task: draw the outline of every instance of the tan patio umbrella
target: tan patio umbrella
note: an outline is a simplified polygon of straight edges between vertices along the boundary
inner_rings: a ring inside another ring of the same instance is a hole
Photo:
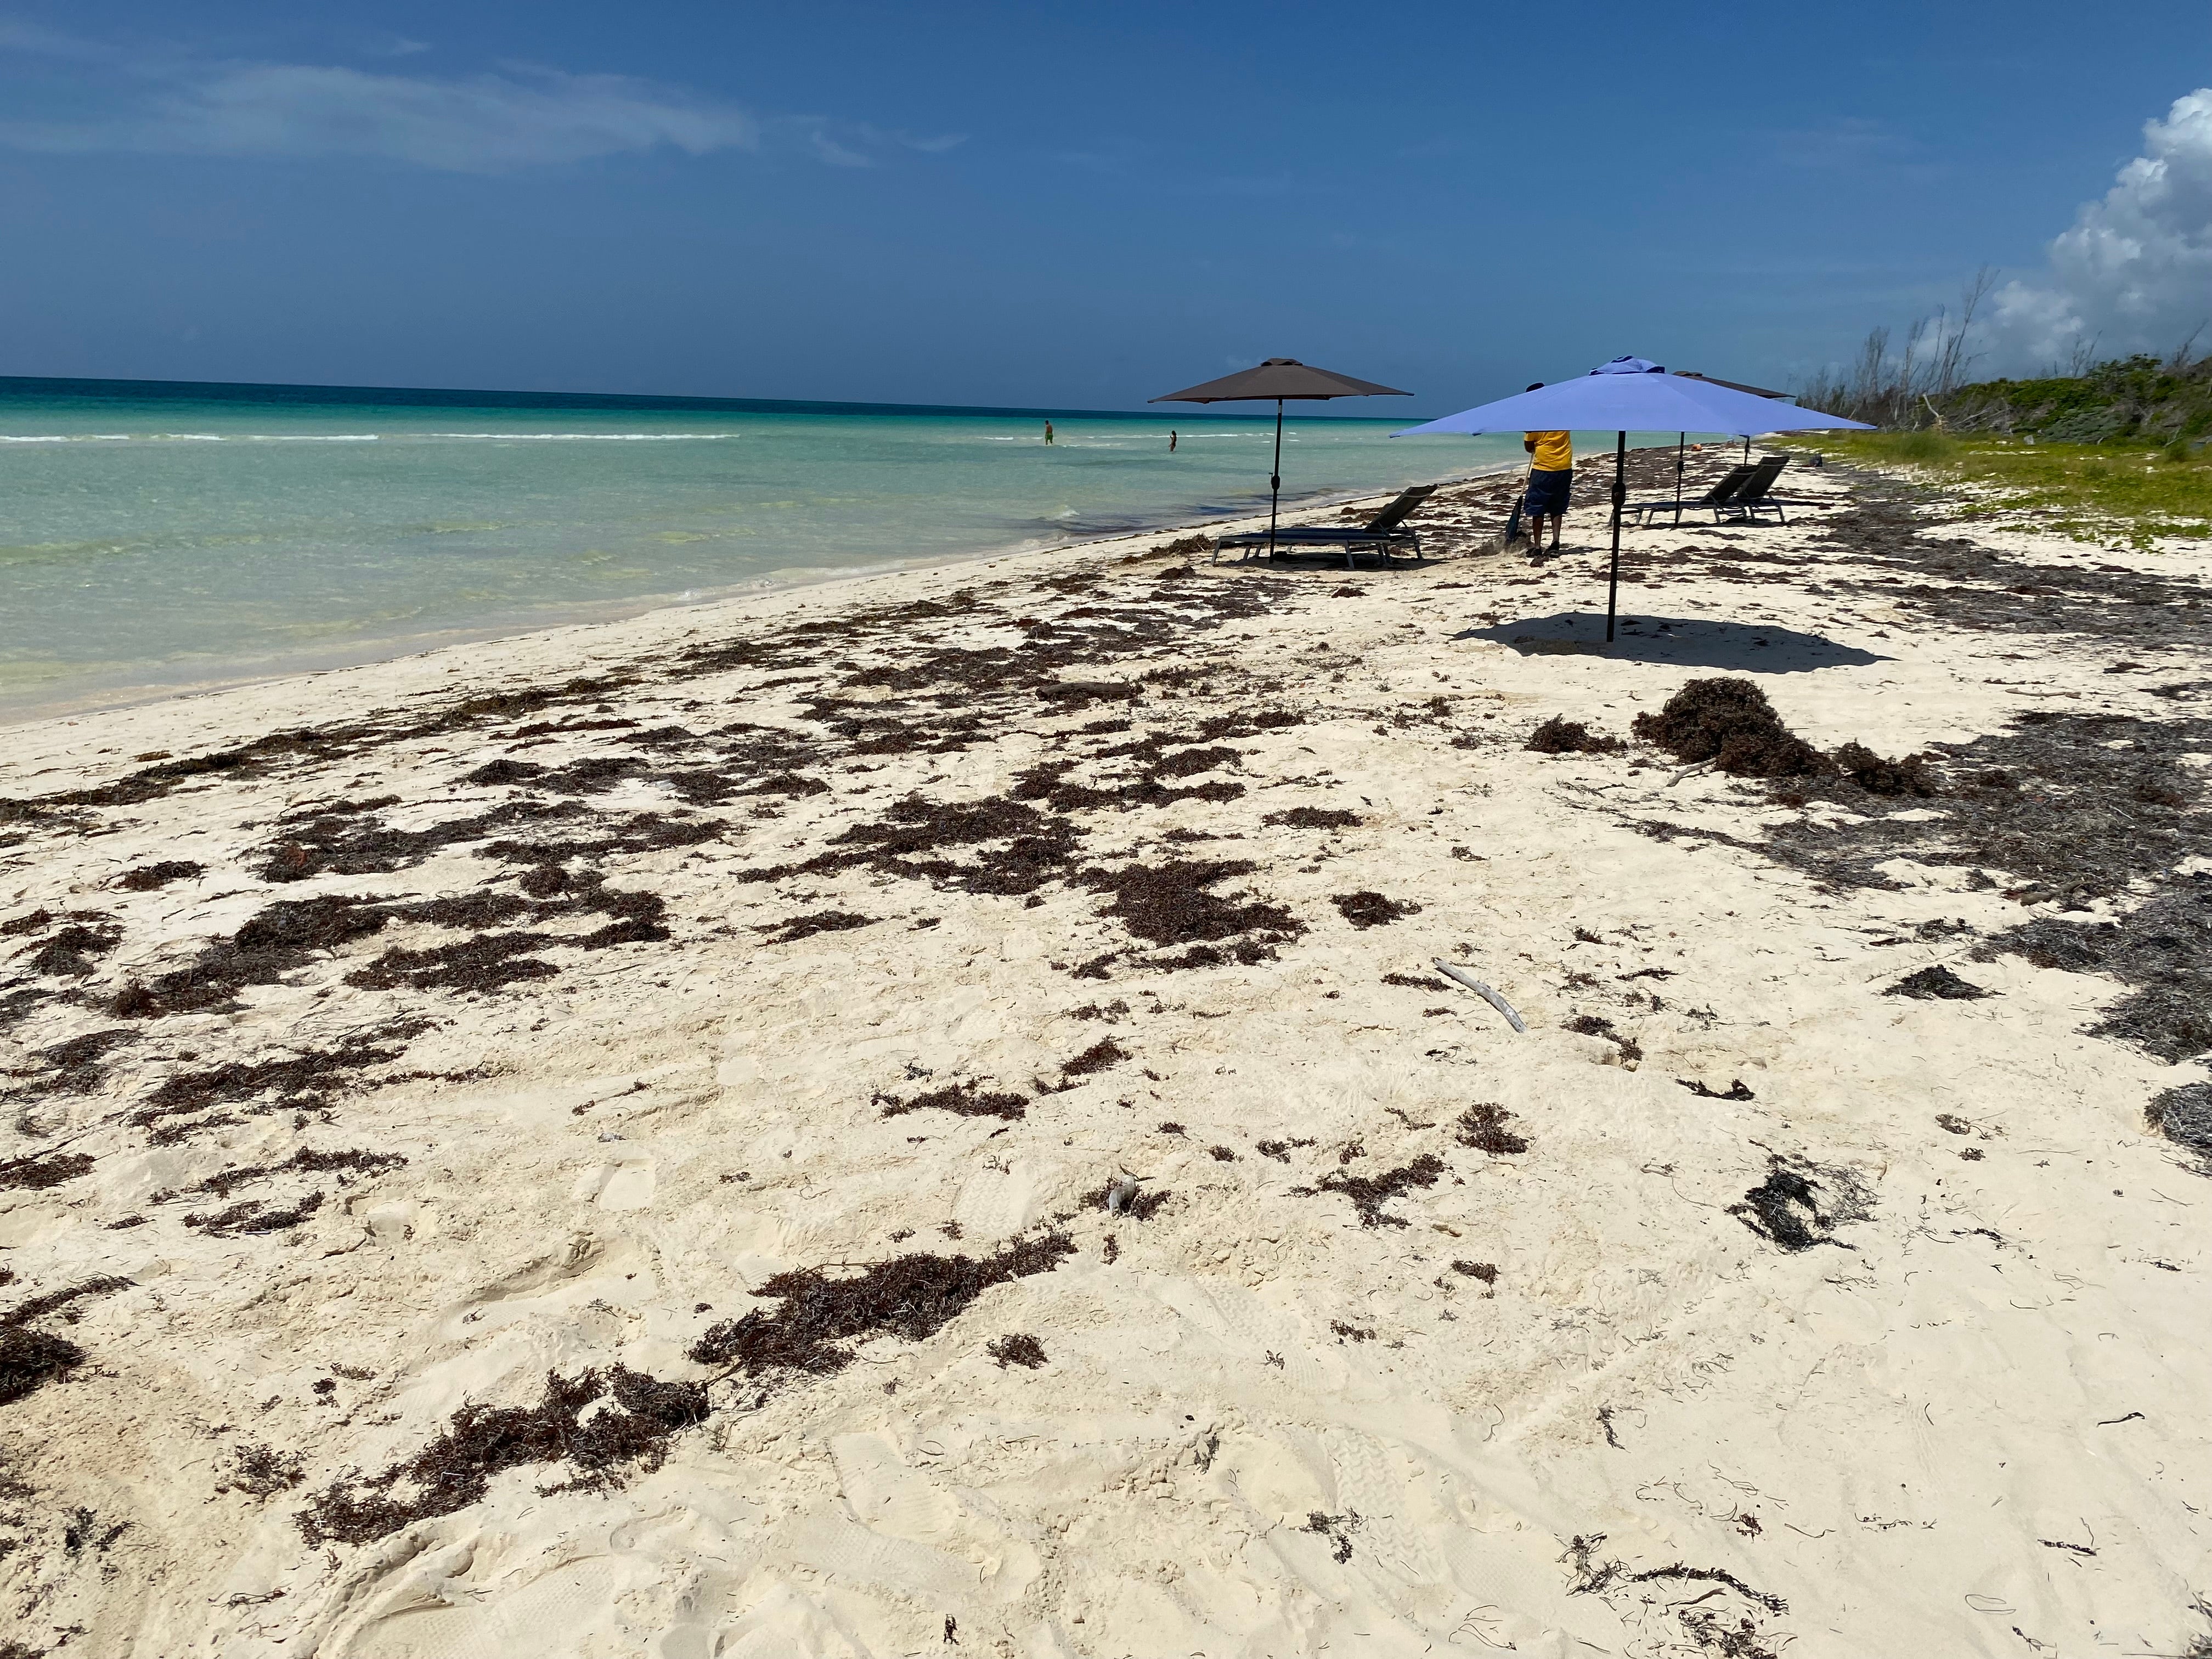
[[[1269,554],[1272,558],[1279,498],[1283,404],[1287,400],[1322,400],[1344,397],[1382,395],[1411,396],[1409,392],[1309,366],[1290,358],[1268,359],[1255,368],[1149,400],[1152,403],[1178,401],[1207,404],[1220,401],[1274,399],[1278,405],[1271,486]]]

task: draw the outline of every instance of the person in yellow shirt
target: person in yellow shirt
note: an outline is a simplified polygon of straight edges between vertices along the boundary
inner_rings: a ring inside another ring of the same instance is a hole
[[[1533,458],[1523,507],[1532,553],[1542,552],[1544,521],[1549,517],[1553,528],[1552,551],[1558,553],[1572,482],[1573,458],[1571,434],[1565,430],[1526,431],[1523,447]],[[1530,385],[1527,391],[1541,390],[1541,382]]]

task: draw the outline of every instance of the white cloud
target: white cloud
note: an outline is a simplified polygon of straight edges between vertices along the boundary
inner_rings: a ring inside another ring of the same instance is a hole
[[[375,156],[449,171],[492,173],[671,146],[694,155],[759,145],[759,124],[742,108],[612,76],[575,76],[543,68],[450,79],[367,73],[349,68],[284,64],[244,64],[188,70],[172,76],[143,106],[70,120],[0,122],[0,144],[46,153],[119,152],[271,157]]]
[[[1854,170],[1908,163],[1920,157],[1920,146],[1882,123],[1858,118],[1840,118],[1814,126],[1777,131],[1768,137],[1772,159],[1785,165],[1815,170]]]
[[[48,59],[0,127],[0,147],[51,154],[149,154],[292,159],[366,156],[452,172],[491,173],[671,148],[696,156],[729,149],[795,149],[831,166],[870,167],[881,149],[943,154],[961,138],[925,138],[819,118],[760,117],[732,102],[629,76],[572,74],[538,65],[504,64],[492,71],[458,77],[371,71],[341,66],[211,60],[82,40],[0,21],[0,51]],[[54,112],[23,113],[35,92]],[[420,43],[399,40],[390,54],[413,55]],[[58,60],[84,66],[73,76],[53,69]]]
[[[2135,351],[2166,352],[2212,319],[2212,88],[2200,88],[2176,100],[2165,118],[2146,123],[2144,153],[2124,166],[2106,197],[2081,207],[2074,227],[2051,242],[2047,274],[2033,281],[2010,283],[1995,295],[1990,327],[1997,367],[2028,370],[2066,359],[2080,346],[2104,356]]]

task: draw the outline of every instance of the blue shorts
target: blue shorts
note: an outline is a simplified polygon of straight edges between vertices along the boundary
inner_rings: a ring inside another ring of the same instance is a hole
[[[1573,472],[1569,469],[1554,471],[1534,470],[1530,471],[1523,507],[1524,514],[1529,517],[1563,516],[1568,507]]]

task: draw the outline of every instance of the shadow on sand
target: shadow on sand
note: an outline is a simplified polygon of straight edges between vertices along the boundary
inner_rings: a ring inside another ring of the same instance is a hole
[[[1510,621],[1493,626],[1464,630],[1452,637],[1485,640],[1510,647],[1522,655],[1594,654],[1617,659],[1745,672],[1785,673],[1842,666],[1865,666],[1890,659],[1817,635],[1773,626],[1756,626],[1721,620],[1632,615],[1620,617],[1615,641],[1606,643],[1603,613],[1577,611]]]

